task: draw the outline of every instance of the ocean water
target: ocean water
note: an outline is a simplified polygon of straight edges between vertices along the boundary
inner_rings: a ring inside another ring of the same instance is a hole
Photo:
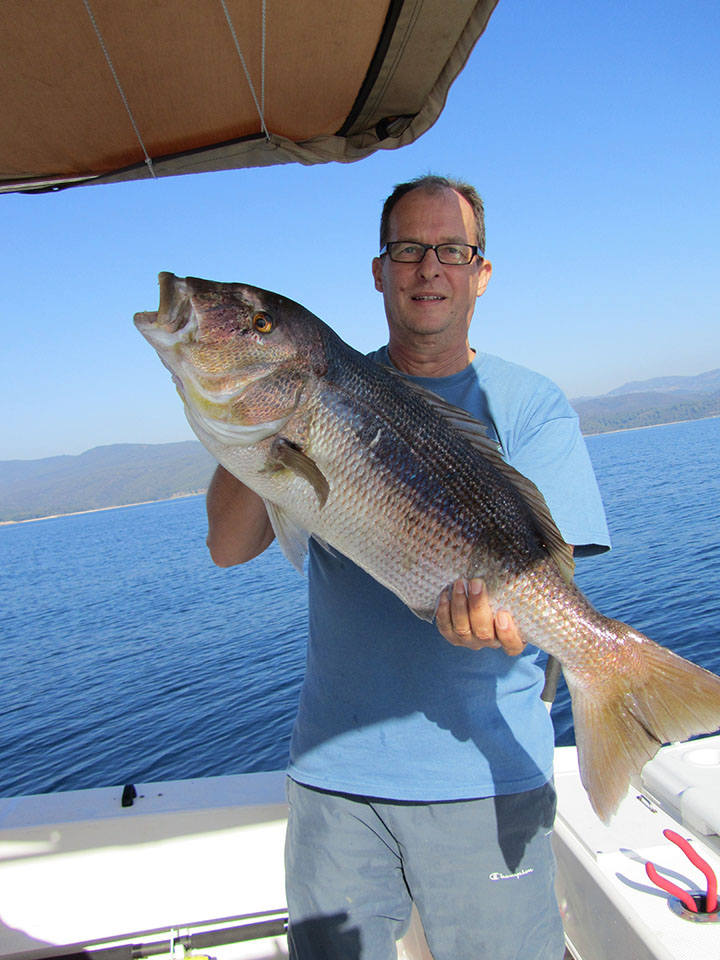
[[[276,769],[284,767],[305,657],[306,585],[275,546],[245,566],[224,571],[213,567],[205,547],[204,498],[190,498],[0,527],[0,649],[2,681],[0,704],[0,796]],[[720,470],[720,418],[591,437],[587,441],[608,513],[614,548],[610,554],[578,561],[577,582],[602,612],[627,621],[671,649],[720,674]],[[572,720],[566,688],[561,686],[553,712],[557,743],[572,743]]]

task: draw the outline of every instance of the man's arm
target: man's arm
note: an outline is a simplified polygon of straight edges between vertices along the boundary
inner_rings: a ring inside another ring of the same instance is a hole
[[[266,549],[275,537],[263,500],[255,493],[221,466],[217,466],[209,486],[206,501],[208,520],[208,530],[207,545],[214,563],[223,568],[249,561]]]

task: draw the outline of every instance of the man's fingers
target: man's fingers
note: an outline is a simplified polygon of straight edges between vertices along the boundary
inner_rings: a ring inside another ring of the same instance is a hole
[[[477,650],[487,646],[499,648],[501,643],[495,638],[492,614],[482,587],[482,581],[473,581],[468,585],[465,580],[459,579],[442,593],[439,600],[436,618],[437,627],[444,638],[455,645]]]
[[[513,619],[507,611],[500,610],[495,618],[495,630],[499,641],[506,653],[511,656],[516,656],[524,651],[526,644],[521,638],[514,623]]]
[[[478,578],[472,578],[468,584],[467,601],[470,627],[472,634],[479,639],[485,641],[487,645],[495,647],[501,646],[496,635],[493,612],[489,602],[487,590],[483,581]]]
[[[501,610],[495,618],[492,610],[484,583],[480,578],[474,578],[467,582],[460,579],[443,591],[439,599],[436,617],[436,624],[442,636],[452,644],[478,650],[485,647],[502,648],[510,655],[515,656],[522,652],[525,646],[518,633],[513,620],[508,612]]]
[[[461,638],[470,638],[474,632],[471,622],[469,607],[469,600],[465,582],[464,580],[456,580],[452,587],[451,598],[451,612],[452,626],[456,635]]]
[[[442,591],[440,596],[436,613],[436,624],[438,629],[444,638],[454,645],[460,646],[465,644],[471,637],[471,633],[468,628],[465,637],[458,633],[453,618],[453,598],[454,588],[450,587]]]

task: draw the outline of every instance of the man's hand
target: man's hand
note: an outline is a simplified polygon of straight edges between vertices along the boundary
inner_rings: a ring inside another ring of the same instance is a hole
[[[526,644],[520,637],[513,620],[508,612],[500,611],[494,616],[488,600],[487,591],[482,580],[474,579],[467,582],[461,579],[441,593],[436,616],[436,624],[442,636],[452,644],[478,650],[485,647],[503,648],[508,655],[516,656],[524,650]]]

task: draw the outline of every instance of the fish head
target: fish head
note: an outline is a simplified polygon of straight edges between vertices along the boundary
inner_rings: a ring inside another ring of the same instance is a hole
[[[158,311],[136,313],[134,323],[170,371],[192,427],[202,429],[223,442],[247,446],[279,431],[301,404],[307,383],[324,372],[326,364],[321,332],[322,322],[298,303],[265,290],[241,283],[223,283],[194,278],[179,278],[167,271],[159,274],[160,298]]]

